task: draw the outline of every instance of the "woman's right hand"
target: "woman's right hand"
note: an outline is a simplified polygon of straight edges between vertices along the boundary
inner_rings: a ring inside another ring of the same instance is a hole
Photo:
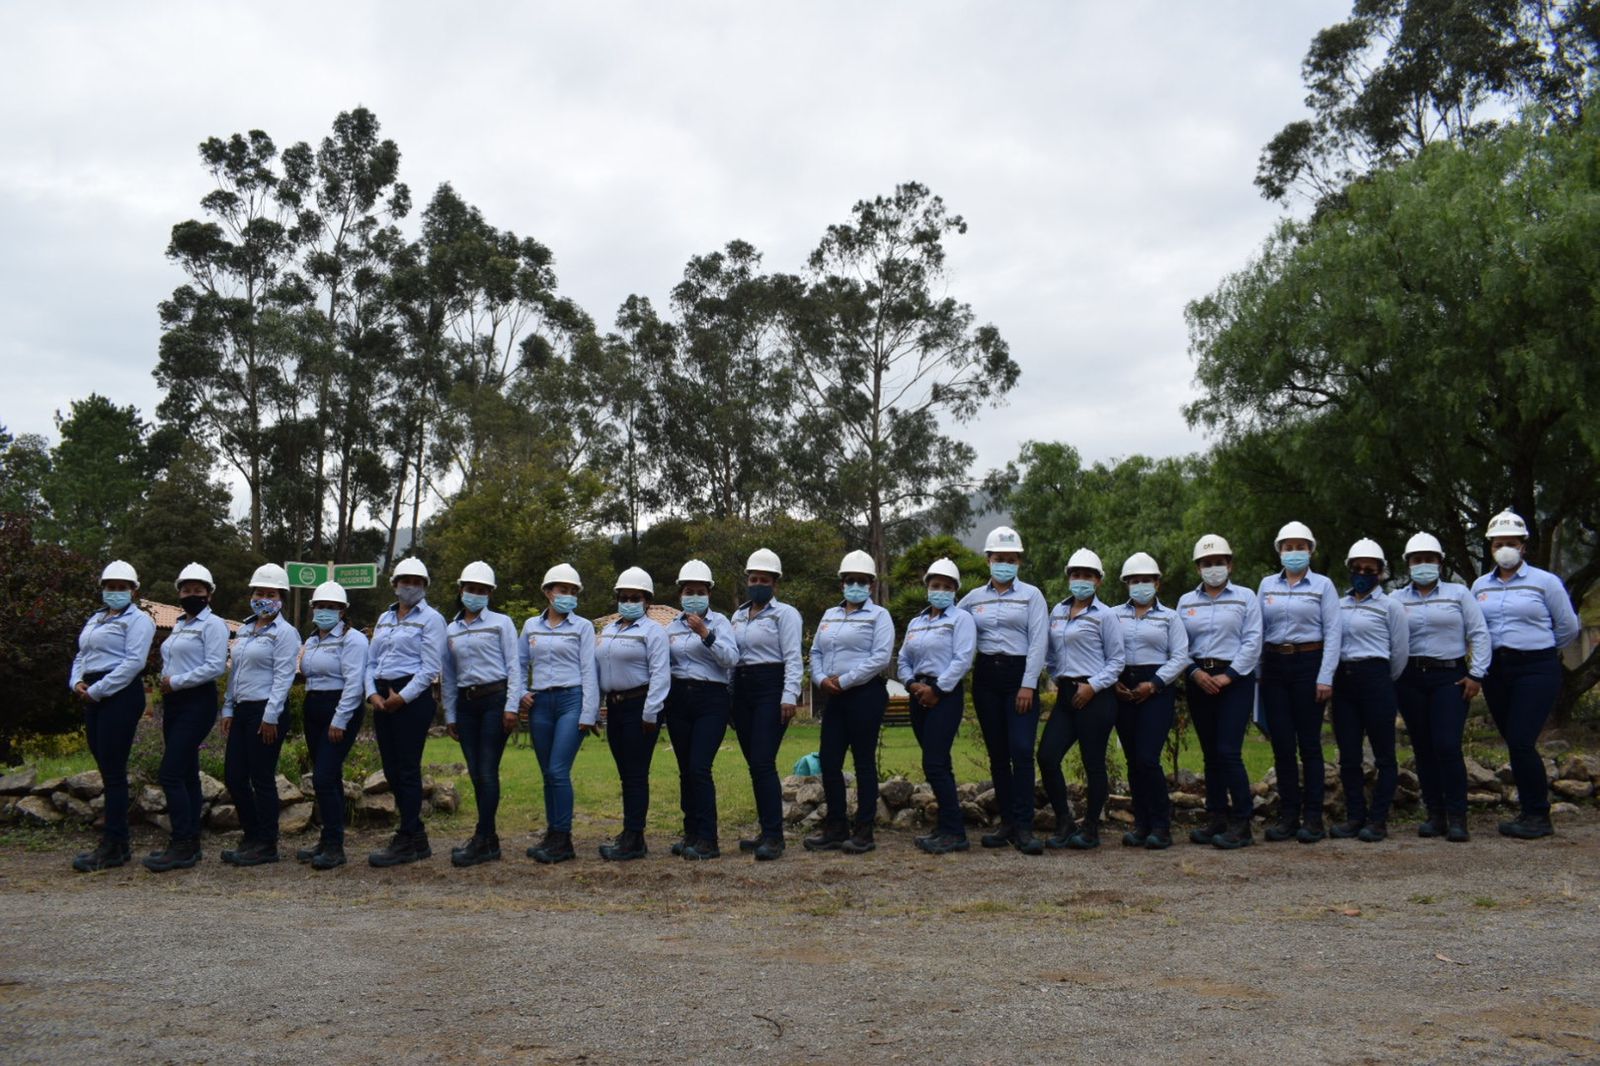
[[[535,701],[533,693],[525,693],[521,698],[519,705],[519,710],[524,714],[531,712]]]
[[[228,738],[231,730],[232,717],[222,717],[220,724],[220,730],[221,734],[224,739]]]
[[[341,742],[345,734],[345,730],[336,726],[329,725],[327,735],[330,742],[337,743]]]

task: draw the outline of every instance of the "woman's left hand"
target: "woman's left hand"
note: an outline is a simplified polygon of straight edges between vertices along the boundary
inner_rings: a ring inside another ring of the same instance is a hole
[[[1087,683],[1079,683],[1071,703],[1075,709],[1081,709],[1089,703],[1095,696],[1095,691],[1092,686]]]

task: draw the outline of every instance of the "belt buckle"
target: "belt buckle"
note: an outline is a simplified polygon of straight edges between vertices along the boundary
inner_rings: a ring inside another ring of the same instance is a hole
[[[1291,641],[1275,645],[1275,650],[1280,654],[1294,654],[1297,648],[1296,644]]]

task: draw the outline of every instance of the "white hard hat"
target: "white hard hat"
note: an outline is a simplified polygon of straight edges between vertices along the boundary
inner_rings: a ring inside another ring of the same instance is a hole
[[[174,584],[175,589],[186,582],[199,582],[204,584],[214,592],[215,584],[211,573],[208,568],[197,562],[191,562],[181,570]]]
[[[710,568],[704,561],[697,559],[691,559],[682,566],[677,576],[677,582],[680,586],[686,583],[703,583],[710,587],[714,587],[714,582]]]
[[[1308,542],[1312,550],[1316,548],[1316,540],[1308,526],[1298,521],[1291,521],[1280,528],[1274,540],[1274,550],[1281,550],[1280,546],[1284,540],[1293,539],[1302,539]]]
[[[1077,568],[1091,569],[1103,576],[1104,570],[1100,557],[1093,551],[1087,548],[1080,548],[1073,553],[1067,562],[1066,570]]]
[[[1124,563],[1119,576],[1123,579],[1133,576],[1153,575],[1159,577],[1161,570],[1155,559],[1146,552],[1137,552],[1130,556]]]
[[[1411,537],[1405,545],[1404,556],[1408,557],[1415,553],[1430,552],[1444,556],[1442,546],[1436,537],[1428,533],[1420,532]]]
[[[458,580],[458,584],[472,583],[489,586],[491,589],[496,587],[495,575],[493,569],[485,561],[475,561],[467,564],[463,569]]]
[[[1486,538],[1491,539],[1496,537],[1507,536],[1526,537],[1529,533],[1523,517],[1507,509],[1494,516],[1489,522],[1486,533]]]
[[[332,581],[328,581],[318,585],[313,591],[310,602],[314,603],[325,602],[333,602],[349,607],[349,600],[346,591],[340,583]]]
[[[571,585],[582,591],[581,579],[575,568],[568,564],[562,563],[553,566],[546,571],[541,587],[546,588],[556,583]]]
[[[1193,561],[1197,562],[1202,559],[1211,556],[1223,556],[1232,557],[1233,553],[1231,547],[1226,539],[1219,535],[1213,534],[1206,534],[1196,541],[1193,553]]]
[[[1021,539],[1014,529],[1007,526],[999,526],[989,532],[986,538],[984,549],[986,553],[993,552],[1010,552],[1023,553],[1023,548]]]
[[[139,581],[136,571],[132,565],[122,560],[113,560],[103,570],[99,580],[102,584],[109,580],[123,581],[132,583],[135,588],[139,588]]]
[[[641,591],[653,597],[655,592],[652,577],[643,569],[636,566],[625,569],[618,577],[614,585],[614,591],[628,590]]]
[[[288,576],[284,568],[278,564],[266,563],[258,567],[252,575],[248,584],[251,589],[261,587],[278,589],[287,592],[290,587]]]
[[[876,576],[876,565],[871,555],[861,550],[854,550],[847,554],[840,563],[838,572],[841,577],[847,574],[860,574]]]
[[[767,572],[781,578],[783,573],[779,556],[768,548],[759,548],[748,557],[745,568],[746,573],[755,572]]]
[[[948,558],[940,558],[929,565],[924,575],[924,584],[930,577],[941,576],[954,580],[959,587],[961,578],[959,569],[956,563]]]
[[[429,573],[422,561],[413,557],[409,557],[400,561],[394,568],[391,575],[391,584],[398,578],[409,576],[421,577],[425,584],[429,584]]]
[[[1347,563],[1359,558],[1376,559],[1386,567],[1387,561],[1382,548],[1376,541],[1369,538],[1361,538],[1351,545],[1347,553],[1346,559]]]

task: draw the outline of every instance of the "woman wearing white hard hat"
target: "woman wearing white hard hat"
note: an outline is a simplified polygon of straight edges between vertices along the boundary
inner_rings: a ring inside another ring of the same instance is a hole
[[[592,622],[576,614],[582,581],[574,567],[563,563],[547,569],[542,584],[548,608],[524,622],[521,632],[518,663],[528,686],[519,707],[528,717],[530,734],[541,773],[547,830],[541,841],[527,849],[528,856],[543,864],[562,863],[575,857],[571,834],[574,799],[570,771],[584,734],[580,723],[597,721],[599,702],[598,681],[595,668],[595,634]]]
[[[1295,839],[1308,845],[1324,839],[1324,761],[1322,749],[1323,707],[1333,694],[1334,674],[1340,658],[1341,626],[1339,596],[1331,580],[1310,568],[1316,541],[1307,525],[1294,520],[1281,527],[1274,541],[1282,568],[1262,579],[1258,591],[1264,636],[1259,699],[1274,755],[1280,806],[1279,820],[1265,831],[1268,841]]]
[[[375,622],[365,674],[365,689],[386,779],[395,795],[400,824],[387,846],[367,856],[370,866],[387,867],[427,859],[432,851],[421,817],[422,791],[421,757],[437,708],[432,686],[440,678],[446,646],[444,617],[426,601],[430,575],[420,559],[405,558],[395,566],[390,579],[397,600]]]
[[[1019,534],[1003,525],[990,531],[984,544],[991,579],[962,597],[959,606],[973,615],[977,632],[977,654],[973,671],[972,700],[986,749],[1002,824],[979,841],[987,848],[1013,847],[1028,855],[1043,854],[1043,844],[1032,833],[1034,810],[1034,749],[1040,713],[1036,692],[1039,674],[1044,668],[1050,626],[1049,608],[1040,589],[1017,578],[1024,548]]]
[[[1392,805],[1398,773],[1395,726],[1398,709],[1395,686],[1409,659],[1409,635],[1405,609],[1381,587],[1388,565],[1380,544],[1364,537],[1350,546],[1346,560],[1352,588],[1340,601],[1341,625],[1340,664],[1337,669],[1331,717],[1339,755],[1339,770],[1346,801],[1346,820],[1329,831],[1336,838],[1357,837],[1368,844],[1386,839],[1388,814]],[[1365,793],[1364,741],[1372,751],[1376,773],[1370,803]]]
[[[1432,534],[1418,533],[1407,542],[1404,552],[1411,582],[1394,595],[1408,616],[1409,658],[1396,693],[1416,760],[1416,770],[1427,817],[1417,830],[1419,836],[1465,843],[1470,837],[1467,822],[1467,781],[1461,744],[1470,701],[1478,694],[1491,662],[1490,637],[1478,602],[1465,585],[1442,581],[1443,547]]]
[[[782,578],[782,564],[776,552],[760,547],[747,558],[745,600],[730,618],[740,657],[734,671],[730,716],[750,774],[760,825],[758,838],[740,840],[740,850],[752,852],[759,862],[779,859],[784,850],[781,783],[775,761],[787,726],[797,710],[802,674],[800,614],[792,607],[775,596]]]
[[[934,832],[916,839],[917,846],[932,855],[970,849],[955,781],[951,752],[963,718],[963,683],[976,651],[977,631],[972,614],[954,606],[962,578],[956,563],[945,557],[931,563],[923,577],[929,606],[909,621],[897,662],[898,676],[911,697],[911,725],[922,751],[922,769],[938,803],[938,816]]]
[[[1230,850],[1252,845],[1253,795],[1241,752],[1255,702],[1257,668],[1261,651],[1262,625],[1258,598],[1249,588],[1231,583],[1234,559],[1230,544],[1220,535],[1208,534],[1197,539],[1192,558],[1201,584],[1179,598],[1177,609],[1188,636],[1190,662],[1186,672],[1186,707],[1204,758],[1206,824],[1191,831],[1190,841]]]
[[[1162,850],[1171,845],[1171,810],[1161,758],[1175,717],[1176,684],[1189,662],[1187,632],[1177,611],[1164,606],[1159,599],[1160,567],[1151,555],[1139,551],[1125,560],[1120,573],[1130,599],[1113,612],[1121,627],[1126,663],[1113,691],[1117,699],[1116,730],[1127,762],[1135,826],[1121,840],[1125,846]]]
[[[524,689],[520,670],[518,630],[511,618],[488,607],[496,583],[494,571],[485,561],[468,562],[458,578],[458,596],[461,608],[446,628],[446,650],[441,663],[443,697],[448,733],[460,743],[474,792],[477,817],[473,836],[467,843],[452,850],[451,863],[459,868],[501,859],[496,817],[500,798],[500,765],[507,742],[517,724],[519,707]]]
[[[117,559],[105,567],[99,580],[102,609],[92,615],[79,634],[77,652],[70,669],[69,686],[83,704],[88,745],[104,781],[104,831],[95,850],[76,856],[72,866],[81,873],[124,865],[131,856],[128,817],[129,791],[127,765],[136,730],[145,706],[143,676],[155,630],[154,621],[133,602],[140,582],[132,565]]]
[[[1125,652],[1121,626],[1097,594],[1104,568],[1096,552],[1080,547],[1069,559],[1065,573],[1069,580],[1069,596],[1055,606],[1050,616],[1050,635],[1045,665],[1057,688],[1056,699],[1039,741],[1038,760],[1042,782],[1056,814],[1056,831],[1045,843],[1050,848],[1090,849],[1100,846],[1099,824],[1109,792],[1105,753],[1116,719],[1116,700],[1113,690],[1124,670]],[[1074,823],[1062,767],[1063,758],[1075,743],[1079,745],[1087,779],[1088,796],[1082,824]]]
[[[681,612],[666,628],[672,678],[665,709],[666,727],[679,769],[683,838],[673,846],[673,853],[693,862],[720,858],[715,784],[713,774],[714,760],[728,727],[730,706],[729,677],[739,658],[738,644],[727,616],[711,609],[710,596],[715,584],[708,564],[693,558],[681,567],[677,577]]]
[[[840,850],[854,855],[875,849],[874,824],[878,807],[876,749],[888,698],[885,675],[894,651],[894,627],[888,611],[871,598],[877,570],[872,556],[858,549],[846,555],[838,568],[843,601],[824,612],[813,640],[810,659],[812,678],[826,696],[819,752],[827,813],[818,833],[802,841],[807,850]],[[857,787],[857,802],[853,820],[847,810],[843,767],[846,750],[851,751]]]
[[[300,668],[306,688],[303,716],[321,830],[317,846],[297,851],[296,858],[318,870],[328,870],[344,864],[345,805],[343,787],[343,766],[363,724],[365,676],[369,645],[366,635],[347,623],[348,594],[340,583],[329,581],[318,585],[311,595],[313,630],[302,645]]]
[[[244,832],[241,847],[221,852],[222,861],[239,867],[278,862],[279,801],[276,783],[279,755],[287,732],[280,726],[302,644],[294,627],[282,617],[283,600],[290,586],[286,571],[275,563],[259,566],[250,579],[251,613],[240,626],[232,649],[232,664],[222,711],[222,732],[226,741],[224,778]]]
[[[648,855],[644,834],[649,802],[649,773],[658,738],[659,721],[671,684],[670,652],[664,628],[647,616],[654,594],[653,578],[640,567],[628,567],[618,577],[614,586],[619,617],[597,633],[595,655],[599,690],[607,706],[606,739],[618,771],[623,803],[623,830],[613,841],[600,847],[601,858],[611,861],[631,861]]]
[[[142,864],[153,872],[192,867],[200,858],[200,814],[203,802],[200,783],[199,748],[216,723],[218,707],[217,680],[227,671],[228,627],[209,607],[215,584],[207,567],[192,562],[182,569],[175,583],[183,613],[161,645],[162,728],[164,747],[158,778],[166,796],[171,838],[167,847],[146,857]]]
[[[1521,809],[1519,818],[1499,824],[1500,834],[1521,839],[1534,839],[1552,834],[1548,784],[1536,743],[1564,683],[1558,651],[1577,637],[1581,626],[1562,580],[1553,573],[1526,563],[1528,529],[1523,517],[1506,510],[1490,520],[1487,532],[1494,568],[1476,580],[1471,588],[1480,605],[1491,638],[1492,662],[1482,688],[1496,726],[1507,744]]]

